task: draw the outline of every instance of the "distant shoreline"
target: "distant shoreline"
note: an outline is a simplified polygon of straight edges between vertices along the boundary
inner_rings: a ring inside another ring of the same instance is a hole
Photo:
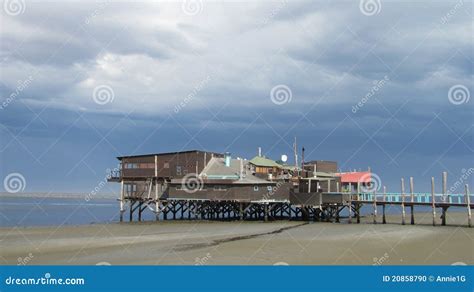
[[[0,192],[0,198],[51,198],[74,199],[83,199],[90,194],[87,193],[57,193],[35,192],[28,192],[16,193]],[[93,198],[100,199],[118,199],[118,195],[111,193],[104,193],[100,194],[93,195]]]

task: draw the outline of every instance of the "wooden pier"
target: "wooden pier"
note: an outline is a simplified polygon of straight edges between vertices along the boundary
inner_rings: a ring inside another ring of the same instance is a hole
[[[221,155],[213,152],[191,151],[124,157],[119,157],[121,168],[109,177],[109,181],[121,183],[120,206],[120,222],[128,215],[128,221],[144,221],[144,212],[152,213],[154,220],[255,220],[263,221],[278,220],[293,220],[339,222],[344,218],[348,223],[361,222],[361,217],[372,216],[372,223],[387,224],[387,206],[400,206],[400,224],[407,225],[407,208],[410,212],[409,225],[416,224],[416,209],[421,207],[425,209],[431,208],[432,225],[446,225],[447,211],[455,208],[466,212],[467,226],[472,227],[472,212],[473,206],[468,184],[464,185],[464,193],[451,194],[447,192],[447,173],[443,172],[441,193],[435,193],[435,179],[431,177],[431,192],[415,192],[414,178],[410,177],[408,181],[409,188],[406,192],[404,177],[400,181],[400,192],[389,193],[384,185],[381,189],[378,185],[358,180],[356,185],[350,183],[344,188],[340,187],[341,181],[331,176],[323,176],[315,170],[312,175],[298,173],[282,179],[261,179],[251,173],[248,163],[240,159],[232,160],[228,154]],[[441,222],[437,224],[437,211],[441,212]],[[381,221],[378,217],[381,210]]]

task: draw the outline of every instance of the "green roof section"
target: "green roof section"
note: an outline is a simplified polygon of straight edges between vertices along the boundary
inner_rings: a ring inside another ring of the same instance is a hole
[[[265,167],[276,167],[281,168],[282,166],[273,160],[260,156],[256,156],[250,160],[249,163],[253,164],[253,165]]]

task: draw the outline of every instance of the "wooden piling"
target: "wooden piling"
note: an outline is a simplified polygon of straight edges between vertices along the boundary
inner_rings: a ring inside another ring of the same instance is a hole
[[[472,227],[471,209],[470,206],[470,199],[469,186],[467,183],[465,186],[465,201],[467,205],[468,223],[468,227]]]
[[[142,207],[143,203],[141,200],[138,204],[138,220],[139,222],[142,221]]]
[[[241,201],[239,204],[239,220],[240,220],[242,221],[244,217],[243,214],[243,204]]]
[[[130,204],[129,217],[129,221],[132,222],[133,220],[133,213],[134,209],[135,201],[131,201],[130,199]]]
[[[447,195],[447,172],[443,172],[442,175],[442,183],[443,199],[445,203],[448,202],[449,204],[449,199]],[[442,209],[442,221],[441,225],[444,226],[446,225],[446,219],[447,207],[443,206]]]
[[[155,217],[156,221],[159,221],[160,209],[159,193],[161,192],[161,188],[161,184],[158,184],[158,180],[156,178],[155,180]],[[155,159],[155,170],[156,168],[156,157]],[[158,189],[159,187],[160,189]]]
[[[121,180],[121,186],[120,203],[120,222],[123,222],[123,217],[125,210],[125,203],[124,186],[124,182],[125,181]]]
[[[432,222],[433,226],[436,226],[436,208],[435,190],[435,186],[434,177],[432,177],[431,180],[431,192],[432,210]]]
[[[405,206],[404,201],[405,203],[405,191],[404,178],[401,178],[401,197],[402,217],[402,225],[405,225],[405,216],[406,218]]]
[[[373,194],[374,198],[373,196],[373,206],[374,210],[373,215],[373,223],[376,224],[377,222],[377,204],[376,191],[374,188]]]
[[[415,224],[414,211],[414,184],[413,177],[410,177],[410,185],[411,203],[410,209],[411,215],[411,225],[413,225]]]
[[[383,215],[382,221],[384,221],[381,223],[386,224],[386,216],[385,212],[386,200],[386,186],[383,186],[383,200],[384,204],[382,205]]]
[[[267,222],[268,220],[268,205],[266,202],[264,205],[264,221]]]
[[[357,185],[357,198],[356,211],[356,215],[357,223],[360,223],[360,207],[359,203],[360,199],[360,182],[358,182]]]

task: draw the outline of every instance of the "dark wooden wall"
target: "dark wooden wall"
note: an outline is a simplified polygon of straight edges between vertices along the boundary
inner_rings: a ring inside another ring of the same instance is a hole
[[[162,199],[194,199],[217,200],[253,201],[258,200],[273,200],[280,201],[289,200],[289,194],[292,183],[270,183],[268,184],[259,184],[257,192],[254,189],[254,185],[239,185],[235,184],[231,185],[226,185],[226,190],[214,190],[213,185],[206,185],[204,189],[189,193],[182,189],[179,189],[179,185],[171,185],[167,193]],[[271,191],[266,187],[272,187]]]
[[[163,178],[180,178],[190,173],[196,173],[196,165],[199,174],[213,156],[217,156],[221,157],[222,155],[209,152],[194,151],[192,152],[186,152],[157,155],[158,177]],[[136,178],[155,177],[155,155],[146,156],[126,157],[122,158],[122,176],[124,179],[131,178]],[[134,164],[140,166],[137,168],[125,168],[131,164]]]

